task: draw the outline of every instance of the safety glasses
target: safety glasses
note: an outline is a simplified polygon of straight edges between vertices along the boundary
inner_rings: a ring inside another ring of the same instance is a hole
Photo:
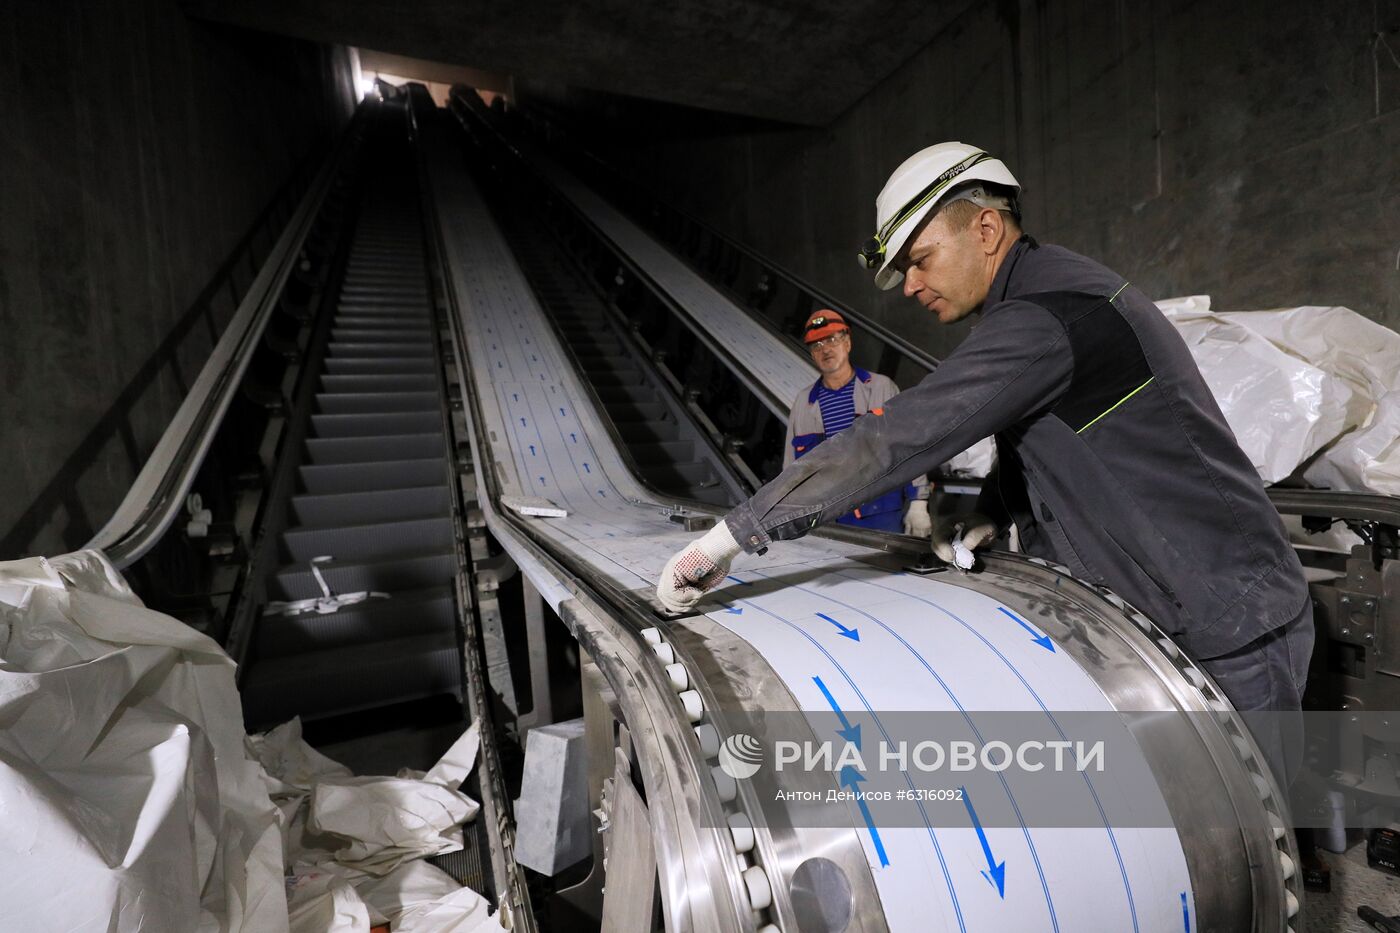
[[[813,352],[837,344],[849,336],[849,331],[842,331],[822,339],[811,342],[807,344],[809,350]]]

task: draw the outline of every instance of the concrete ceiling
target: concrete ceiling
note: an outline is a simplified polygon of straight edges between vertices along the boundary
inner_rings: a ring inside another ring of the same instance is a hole
[[[467,0],[425,0],[409,4],[356,0],[185,0],[184,7],[194,17],[328,43],[337,43],[583,88],[792,123],[824,126],[870,90],[952,21],[971,0],[671,0],[664,3],[633,0],[525,0],[489,4]]]

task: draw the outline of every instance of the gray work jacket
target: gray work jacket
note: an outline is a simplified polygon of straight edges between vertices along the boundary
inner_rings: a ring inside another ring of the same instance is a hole
[[[867,415],[796,462],[725,517],[737,541],[750,553],[773,541],[792,538],[930,470],[986,436],[995,435],[1000,464],[985,486],[980,507],[1016,523],[1024,551],[1068,566],[1079,577],[1106,585],[1140,609],[1198,659],[1229,653],[1299,615],[1309,594],[1300,563],[1252,465],[1241,450],[1181,337],[1150,300],[1101,263],[1024,236],[1003,260],[991,287],[981,319],[961,345],[929,377],[885,403],[882,416]]]
[[[822,380],[818,379],[813,385],[799,394],[794,401],[789,416],[784,451],[784,468],[808,452],[827,438],[818,393]],[[884,403],[899,392],[895,383],[886,376],[854,367],[853,407],[857,420],[872,410],[881,411]],[[911,481],[914,488],[910,499],[925,499],[929,498],[929,484],[926,476],[920,474]]]

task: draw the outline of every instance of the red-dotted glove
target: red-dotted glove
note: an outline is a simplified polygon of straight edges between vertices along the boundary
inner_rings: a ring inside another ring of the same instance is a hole
[[[908,503],[903,519],[903,534],[922,538],[931,536],[932,527],[927,500],[915,499]]]
[[[978,513],[960,516],[944,515],[932,521],[931,543],[933,551],[940,559],[962,570],[969,570],[973,565],[972,552],[988,544],[997,536],[997,526],[993,520]]]
[[[731,562],[742,550],[722,519],[705,534],[672,557],[663,569],[657,588],[657,598],[668,611],[678,613],[687,611],[698,602],[705,592],[715,587],[727,575]]]

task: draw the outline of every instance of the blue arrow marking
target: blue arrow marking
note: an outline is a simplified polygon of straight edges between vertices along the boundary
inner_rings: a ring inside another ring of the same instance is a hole
[[[520,419],[522,427],[528,426],[527,425],[526,420],[523,416]]]
[[[848,628],[843,625],[828,615],[821,613],[816,613],[818,617],[823,619],[835,626],[838,630],[839,634],[859,643],[860,639],[858,629]]]
[[[561,416],[566,416],[565,409],[561,407],[559,410]]]
[[[988,870],[981,873],[996,887],[1000,896],[1004,899],[1005,885],[1005,862],[997,863],[993,855],[984,830],[977,816],[965,787],[959,787],[964,803],[971,819],[989,866]]]
[[[590,465],[586,462],[582,464],[586,473],[591,473]]]
[[[725,609],[728,614],[743,614],[743,608],[725,604],[720,605],[724,605]]]
[[[504,368],[503,367],[503,363],[499,361],[498,362],[498,369]]]
[[[537,361],[537,357],[533,353],[531,357],[532,361]]]
[[[539,479],[542,486],[547,484],[544,476],[540,476]]]
[[[1180,895],[1183,917],[1184,929],[1185,933],[1190,933],[1191,928],[1188,902],[1187,897],[1187,893],[1183,891]]]
[[[598,490],[598,495],[605,498],[606,494],[602,489]]]
[[[1042,647],[1053,653],[1055,652],[1055,647],[1048,636],[1038,631],[1015,614],[1003,607],[998,607],[1000,611],[1015,621],[1023,628],[1032,635],[1032,640]]]
[[[878,830],[875,825],[873,817],[865,800],[858,798],[856,802],[865,822],[882,867],[890,864]],[[853,766],[849,765],[843,767],[840,773],[840,784],[858,794],[857,785],[866,779]]]
[[[513,393],[513,399],[515,402],[519,402],[519,398],[518,394]]]
[[[535,445],[529,445],[530,453],[531,451],[532,456],[536,456],[536,449]]]
[[[843,726],[836,734],[855,746],[859,752],[861,746],[861,728],[859,724],[852,725],[821,678],[814,675],[813,679]]]
[[[576,444],[577,442],[577,438],[575,433],[570,433],[570,437],[572,442]]]

